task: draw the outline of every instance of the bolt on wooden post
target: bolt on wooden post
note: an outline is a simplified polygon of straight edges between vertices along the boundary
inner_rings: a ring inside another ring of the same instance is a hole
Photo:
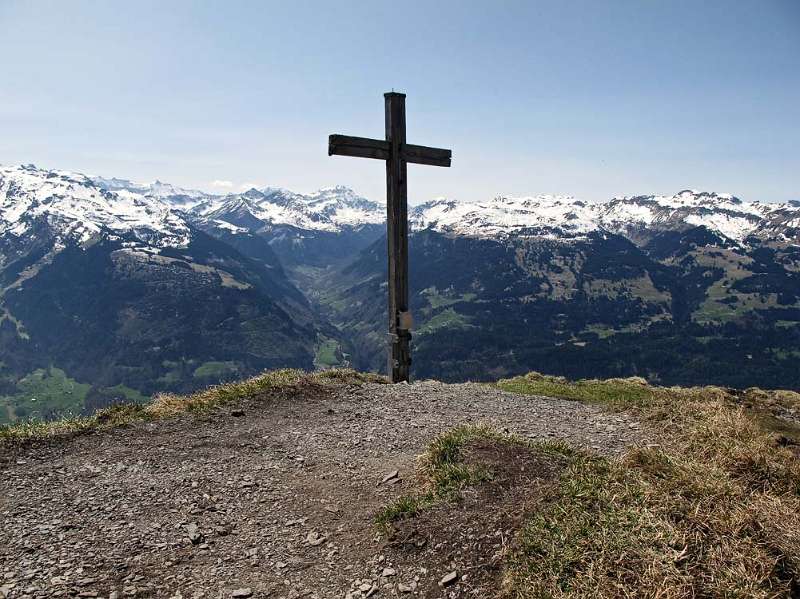
[[[407,163],[412,163],[446,167],[451,165],[451,150],[406,144],[405,94],[391,92],[385,94],[385,140],[336,135],[330,135],[328,154],[378,159],[386,161],[387,203],[388,288],[389,338],[388,369],[392,382],[408,381],[411,362],[410,346],[412,321],[409,304],[407,190]]]

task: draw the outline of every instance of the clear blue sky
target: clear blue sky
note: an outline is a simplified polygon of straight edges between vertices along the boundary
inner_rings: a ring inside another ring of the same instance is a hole
[[[568,193],[594,201],[620,194],[672,193],[688,187],[731,192],[750,200],[782,201],[800,198],[800,0],[654,1],[424,1],[338,0],[329,2],[279,1],[0,1],[0,164],[27,163],[145,181],[156,179],[212,190],[212,181],[232,182],[232,191],[247,183],[278,185],[302,191],[342,183],[378,200],[385,195],[384,170],[378,161],[326,156],[328,133],[383,136],[383,92],[393,89],[407,93],[409,142],[453,148],[453,168],[410,166],[410,198],[413,204],[438,196],[470,200],[498,194]]]

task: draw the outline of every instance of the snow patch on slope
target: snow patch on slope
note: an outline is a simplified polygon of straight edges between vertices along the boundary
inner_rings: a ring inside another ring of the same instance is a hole
[[[598,229],[590,205],[568,196],[544,196],[515,198],[508,196],[499,196],[489,201],[466,203],[443,199],[432,201],[416,207],[410,212],[410,222],[413,229],[432,229],[436,231],[476,237],[495,237],[519,234],[552,238],[578,238]]]

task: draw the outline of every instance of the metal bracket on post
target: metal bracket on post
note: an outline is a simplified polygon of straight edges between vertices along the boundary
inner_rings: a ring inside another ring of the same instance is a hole
[[[397,323],[397,328],[403,330],[410,331],[413,327],[413,319],[412,315],[410,311],[398,312]]]

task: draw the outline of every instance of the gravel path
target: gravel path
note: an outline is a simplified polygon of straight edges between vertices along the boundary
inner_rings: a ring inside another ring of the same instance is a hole
[[[623,415],[605,413],[577,402],[516,395],[482,385],[422,382],[409,385],[372,385],[268,396],[221,408],[207,417],[190,416],[136,425],[0,455],[0,597],[125,597],[224,598],[232,597],[317,598],[420,596],[461,597],[458,584],[432,594],[428,583],[447,574],[411,560],[395,560],[371,521],[378,509],[414,487],[415,459],[434,436],[459,424],[483,422],[533,439],[560,438],[610,455],[638,439],[638,424]],[[384,484],[381,479],[395,469],[400,476]]]

